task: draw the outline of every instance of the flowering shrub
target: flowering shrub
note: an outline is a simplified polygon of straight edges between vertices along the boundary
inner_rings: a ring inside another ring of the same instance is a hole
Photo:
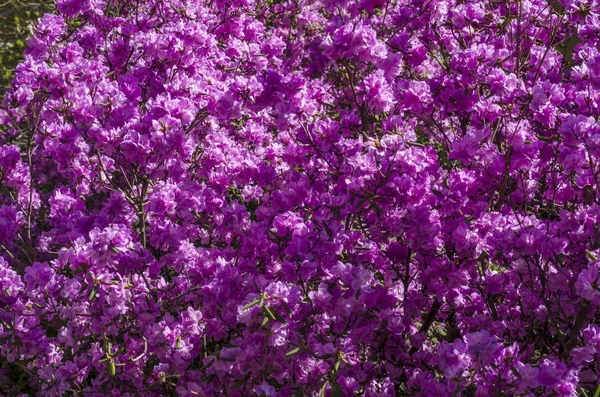
[[[577,396],[596,391],[600,369],[600,231],[600,7],[596,1],[548,0],[485,1],[425,0],[399,1],[293,0],[57,0],[58,15],[46,14],[38,23],[0,112],[0,390],[5,395],[72,396]]]

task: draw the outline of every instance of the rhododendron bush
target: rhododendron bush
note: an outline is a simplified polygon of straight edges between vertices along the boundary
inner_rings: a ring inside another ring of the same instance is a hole
[[[11,396],[589,396],[600,394],[600,258],[600,3],[589,0],[519,0],[513,1],[393,0],[58,0],[55,13],[39,19],[0,111],[0,394]]]

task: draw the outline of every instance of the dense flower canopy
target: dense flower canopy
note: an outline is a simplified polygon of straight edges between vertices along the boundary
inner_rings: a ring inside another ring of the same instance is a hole
[[[41,17],[0,111],[0,388],[2,395],[73,396],[572,396],[593,394],[600,381],[600,235],[600,6],[597,1],[553,0],[477,1],[447,0],[57,0],[57,13]]]

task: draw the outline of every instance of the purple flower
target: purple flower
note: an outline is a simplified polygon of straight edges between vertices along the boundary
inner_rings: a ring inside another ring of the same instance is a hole
[[[598,267],[595,263],[589,265],[586,269],[582,270],[576,282],[575,283],[575,287],[577,294],[587,300],[592,301],[596,304],[596,301],[600,302],[600,291],[598,288]]]
[[[552,387],[557,385],[565,374],[567,370],[566,365],[562,362],[556,359],[544,359],[539,367],[539,373],[537,377],[537,380],[540,385],[547,387]]]
[[[231,395],[455,395],[571,395],[597,380],[596,355],[600,351],[598,270],[600,145],[599,8],[590,2],[566,2],[563,7],[549,7],[547,2],[432,1],[330,0],[318,1],[174,0],[123,2],[59,0],[56,13],[40,17],[0,109],[0,352],[3,359],[2,390],[60,397],[75,389],[94,396]]]

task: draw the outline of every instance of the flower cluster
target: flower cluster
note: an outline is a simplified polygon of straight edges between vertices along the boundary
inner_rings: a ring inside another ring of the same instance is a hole
[[[40,18],[0,113],[0,394],[50,396],[432,396],[592,396],[600,380],[600,4],[590,0],[399,0],[56,0],[57,13]]]

